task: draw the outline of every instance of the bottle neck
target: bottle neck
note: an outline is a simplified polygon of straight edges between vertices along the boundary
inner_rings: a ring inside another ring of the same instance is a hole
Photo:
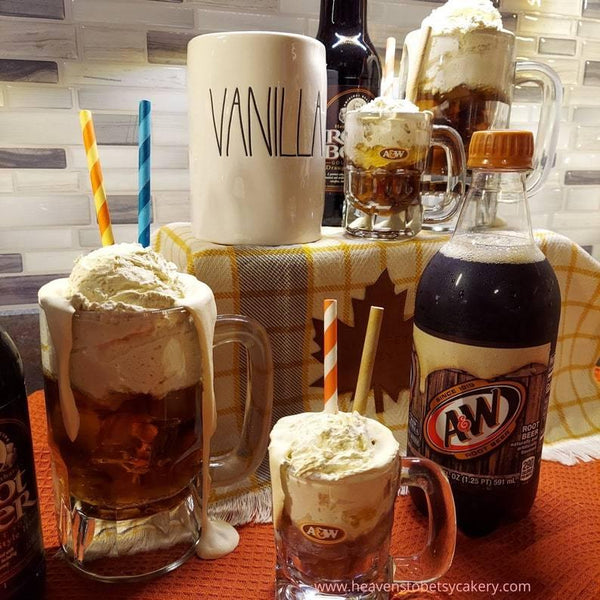
[[[367,0],[321,0],[319,31],[318,37],[327,32],[358,33],[366,34],[367,10]]]
[[[532,231],[529,211],[526,196],[526,171],[498,171],[481,169],[473,171],[472,182],[457,224],[454,238],[466,235],[472,236],[482,233],[491,232],[495,237],[505,236],[519,245],[528,244],[535,244]]]

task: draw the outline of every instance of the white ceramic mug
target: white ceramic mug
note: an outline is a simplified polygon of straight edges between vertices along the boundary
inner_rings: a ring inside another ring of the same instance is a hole
[[[311,242],[319,238],[323,210],[325,163],[324,149],[327,94],[325,48],[315,39],[300,35],[268,32],[226,32],[197,36],[188,45],[188,76],[192,226],[194,234],[201,239],[221,244],[246,244],[279,245]]]

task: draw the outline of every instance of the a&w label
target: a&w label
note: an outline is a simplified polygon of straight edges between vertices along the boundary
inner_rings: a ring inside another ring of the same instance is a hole
[[[306,523],[301,526],[301,530],[305,537],[314,542],[322,544],[329,544],[341,542],[346,536],[346,532],[342,529],[334,526],[321,524],[310,523]]]
[[[411,454],[432,459],[442,467],[453,483],[470,487],[515,486],[531,478],[534,471],[532,467],[539,458],[543,441],[544,421],[549,395],[549,381],[553,360],[549,344],[531,348],[489,348],[457,343],[435,337],[415,327],[409,420],[408,445]]]
[[[523,406],[526,394],[524,386],[517,382],[503,381],[492,383],[485,380],[473,380],[455,386],[437,395],[430,404],[430,410],[425,417],[424,432],[427,443],[433,448],[440,452],[453,455],[457,459],[463,460],[483,455],[502,444],[515,429],[515,421],[519,415]]]
[[[379,153],[381,157],[392,161],[405,159],[409,154],[408,150],[404,148],[383,148]]]

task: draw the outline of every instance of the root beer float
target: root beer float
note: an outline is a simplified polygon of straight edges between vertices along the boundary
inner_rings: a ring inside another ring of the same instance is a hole
[[[460,137],[452,128],[432,124],[432,114],[428,111],[419,111],[418,107],[409,101],[388,96],[380,96],[358,110],[348,112],[346,116],[345,141],[345,184],[346,206],[344,214],[344,225],[348,233],[356,236],[374,239],[408,239],[420,232],[424,212],[421,202],[421,177],[425,168],[428,154],[431,146],[442,148],[444,161],[448,161],[450,175],[445,189],[450,196],[456,182],[464,186],[464,154]]]
[[[292,579],[307,576],[316,581],[349,581],[360,579],[366,582],[377,581],[386,567],[389,549],[389,532],[399,475],[398,444],[388,428],[377,422],[354,413],[332,413],[320,412],[288,416],[279,420],[271,434],[270,457],[273,492],[273,518],[281,567]]]
[[[216,410],[213,389],[213,341],[241,340],[232,330],[246,331],[258,348],[265,346],[243,322],[226,317],[217,318],[215,300],[210,288],[192,276],[177,272],[176,266],[140,244],[117,244],[103,247],[79,259],[69,278],[53,280],[40,289],[42,356],[59,538],[68,561],[77,569],[98,580],[137,580],[174,569],[195,551],[203,558],[216,558],[234,550],[240,538],[234,528],[226,522],[208,518],[207,508],[212,479],[217,486],[221,477],[234,482],[256,465],[267,434],[268,407],[251,407],[251,413],[261,412],[263,442],[250,435],[245,462],[234,460],[218,469],[210,466],[210,442],[216,428]],[[249,354],[257,369],[252,385],[263,378],[266,367]]]
[[[338,411],[337,368],[337,306],[335,300],[325,299],[324,307],[324,412],[294,414],[281,418],[272,429],[269,450],[276,552],[276,583],[275,598],[282,600],[310,600],[327,596],[341,600],[383,600],[388,598],[387,591],[380,593],[379,586],[393,582],[431,582],[447,572],[453,558],[456,538],[456,521],[450,487],[441,470],[429,460],[400,457],[399,446],[391,430],[381,423],[362,414],[366,409],[383,309],[377,306],[371,308],[352,413]],[[422,552],[410,557],[390,557],[388,553],[398,487],[402,484],[419,487],[426,493],[430,512],[428,541]],[[324,593],[328,588],[336,594]]]
[[[514,85],[534,84],[539,88],[542,100],[531,170],[527,178],[527,193],[533,194],[540,190],[548,176],[555,157],[562,99],[562,84],[556,72],[547,65],[531,60],[516,60],[516,35],[503,28],[501,14],[490,0],[449,0],[434,11],[422,21],[421,29],[410,32],[405,39],[402,57],[401,81],[406,81],[406,97],[422,109],[433,112],[434,123],[451,126],[460,133],[467,151],[473,134],[477,131],[508,128]],[[436,175],[445,174],[443,155],[437,148],[430,153],[428,171],[433,175],[423,199],[426,212],[423,227],[436,230],[453,231],[456,219],[441,226],[427,216],[427,212],[436,209],[442,199]]]
[[[348,114],[345,133],[347,185],[346,196],[362,212],[388,216],[412,209],[420,211],[420,181],[431,139],[430,116],[422,114],[415,105],[405,100],[385,97],[378,97],[361,108]]]
[[[446,4],[435,10],[423,21],[421,29],[408,33],[405,42],[409,62],[408,70],[418,70],[413,100],[421,110],[430,110],[433,114],[435,123],[451,126],[458,130],[467,150],[474,131],[507,126],[509,117],[514,73],[514,34],[502,28],[501,16],[490,0],[449,0]],[[416,50],[424,31],[428,27],[431,32],[424,50],[423,62],[419,65],[420,56]]]
[[[197,333],[186,311],[163,312],[159,318],[148,317],[148,311],[171,308],[185,295],[184,284],[174,266],[153,252],[132,244],[105,247],[79,259],[68,279],[53,282],[41,290],[44,339],[42,355],[49,423],[57,474],[68,479],[71,494],[85,504],[89,515],[102,518],[134,518],[173,508],[185,498],[188,482],[200,472],[202,453],[202,429],[196,425],[197,405],[202,402],[202,368]],[[59,356],[57,346],[47,335],[55,329],[63,311],[47,309],[58,297],[72,317],[66,327],[72,330],[70,356]],[[63,382],[62,407],[60,389],[60,365],[67,360],[70,366],[70,387],[74,402],[67,402],[67,383]],[[203,291],[190,276],[188,293],[202,297]],[[164,344],[172,354],[158,350]]]

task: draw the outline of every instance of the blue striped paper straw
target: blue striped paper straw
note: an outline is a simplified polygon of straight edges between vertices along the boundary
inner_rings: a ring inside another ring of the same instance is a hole
[[[141,100],[139,104],[138,162],[138,179],[139,183],[138,202],[138,241],[143,247],[148,247],[150,243],[151,201],[151,118],[151,102],[147,100]]]

